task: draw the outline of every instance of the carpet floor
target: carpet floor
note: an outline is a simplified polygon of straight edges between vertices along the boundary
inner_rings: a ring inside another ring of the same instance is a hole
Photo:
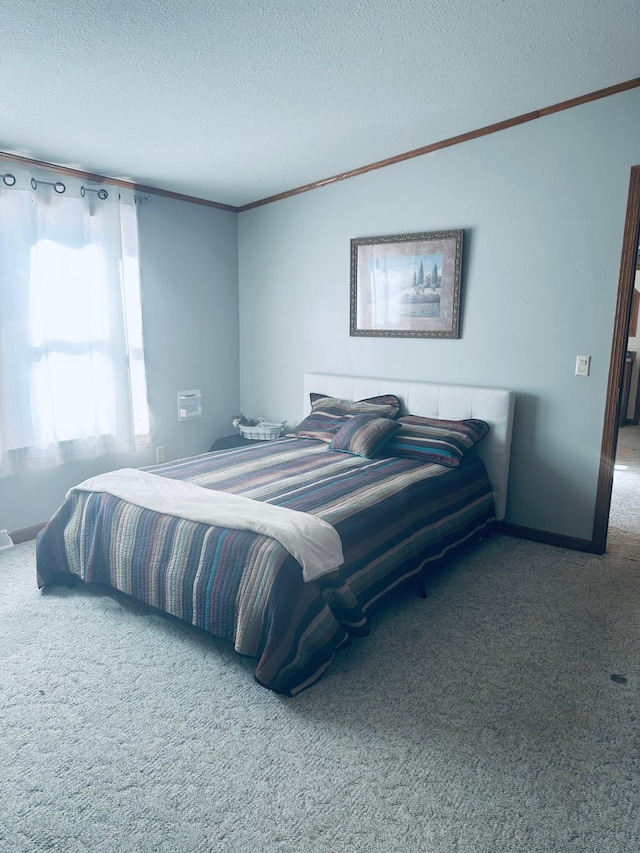
[[[613,492],[607,541],[607,551],[621,555],[625,554],[631,558],[639,556],[640,546],[640,425],[629,425],[619,430],[614,473]]]
[[[292,700],[266,691],[252,680],[253,664],[219,642],[124,598],[88,588],[36,590],[34,542],[0,552],[0,851],[4,852],[205,853],[209,851],[429,853],[623,853],[640,849],[640,538],[621,527],[608,554],[593,556],[498,535],[472,547],[431,579],[426,600],[406,592],[375,617],[372,633],[340,653],[322,680]]]

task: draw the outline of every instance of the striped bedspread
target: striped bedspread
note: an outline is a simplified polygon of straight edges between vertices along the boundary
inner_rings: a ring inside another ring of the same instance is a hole
[[[230,642],[239,653],[257,658],[256,680],[275,691],[293,695],[315,681],[328,668],[336,651],[355,636],[368,634],[370,617],[400,586],[417,579],[420,572],[481,532],[494,519],[493,497],[482,461],[472,457],[456,470],[399,458],[366,459],[329,450],[325,443],[309,439],[288,438],[204,455],[146,469],[155,474],[313,514],[335,527],[342,541],[345,563],[337,572],[305,584],[301,567],[278,541],[250,531],[220,528],[143,509],[105,493],[73,492],[37,538],[37,566],[39,587],[63,581],[71,574],[89,583],[104,583]]]

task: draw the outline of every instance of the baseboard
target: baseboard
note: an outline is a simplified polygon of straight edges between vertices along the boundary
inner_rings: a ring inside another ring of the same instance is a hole
[[[562,535],[523,526],[512,524],[508,522],[501,521],[496,523],[495,532],[501,533],[515,537],[572,550],[591,553],[603,553],[596,548],[592,540],[584,539]]]
[[[46,523],[43,523],[12,531],[9,533],[14,544],[18,544],[35,539],[40,531],[45,527]]]

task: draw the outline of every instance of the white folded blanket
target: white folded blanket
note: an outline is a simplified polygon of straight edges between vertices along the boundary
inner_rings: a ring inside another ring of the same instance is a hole
[[[88,478],[68,491],[67,498],[75,491],[105,492],[135,505],[161,513],[219,527],[253,531],[276,539],[302,565],[304,581],[311,581],[338,568],[343,562],[342,544],[339,535],[332,525],[310,514],[232,494],[204,488],[191,483],[167,478],[135,469],[126,468]]]
[[[240,530],[251,530],[277,540],[301,564],[304,581],[311,581],[336,570],[344,561],[341,538],[334,527],[314,515],[211,489],[207,489],[179,480],[173,480],[133,468],[122,468],[83,481],[67,491],[67,498],[74,492],[104,492],[141,507],[192,521]]]

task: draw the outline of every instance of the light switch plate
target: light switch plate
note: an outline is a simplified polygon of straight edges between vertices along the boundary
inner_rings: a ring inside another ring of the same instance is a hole
[[[577,355],[576,361],[575,376],[589,376],[590,372],[590,366],[591,356],[583,355]]]

